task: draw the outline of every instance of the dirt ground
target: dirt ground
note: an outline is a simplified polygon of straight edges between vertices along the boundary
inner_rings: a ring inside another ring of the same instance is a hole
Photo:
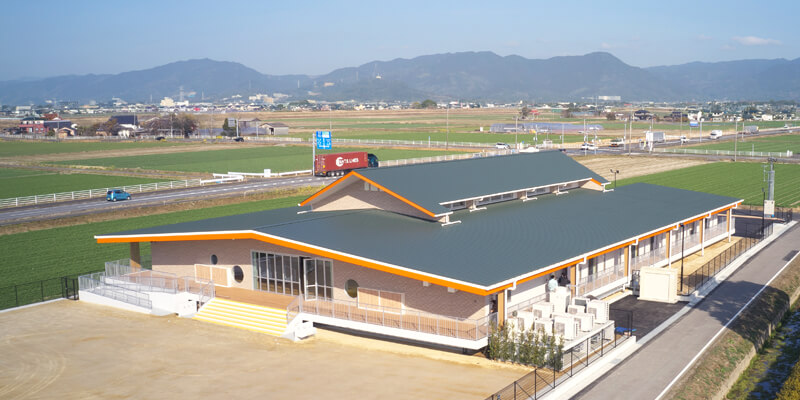
[[[64,300],[0,314],[0,398],[41,399],[46,398],[89,399],[164,398],[181,399],[230,398],[321,399],[331,398],[396,399],[485,398],[523,375],[526,369],[496,363],[480,358],[322,331],[314,338],[297,343],[261,334],[174,317],[156,317],[85,303]]]
[[[696,159],[672,157],[651,157],[634,155],[632,156],[582,156],[574,157],[574,159],[582,164],[610,181],[614,180],[614,174],[609,172],[612,169],[621,171],[617,174],[617,179],[624,179],[682,168],[709,163],[701,159]]]

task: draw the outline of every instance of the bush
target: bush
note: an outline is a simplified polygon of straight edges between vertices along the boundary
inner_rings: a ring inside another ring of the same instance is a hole
[[[542,330],[536,331],[532,329],[516,332],[505,324],[499,328],[493,323],[490,328],[486,353],[487,358],[496,360],[520,363],[520,364],[538,367],[548,367],[559,370],[563,367],[563,351],[564,341],[560,336],[557,340],[556,335],[548,335]]]
[[[782,387],[776,396],[776,400],[800,400],[800,363],[796,363],[792,369],[791,373],[784,383]]]

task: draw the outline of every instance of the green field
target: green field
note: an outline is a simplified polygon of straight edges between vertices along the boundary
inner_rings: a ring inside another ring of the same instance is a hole
[[[62,174],[44,171],[33,170],[0,168],[0,198],[8,198],[74,191],[139,184],[163,181],[144,178],[87,174]]]
[[[118,168],[192,172],[226,173],[231,171],[240,172],[263,172],[264,168],[277,172],[311,169],[311,148],[302,146],[263,146],[237,149],[163,154],[67,161],[56,163],[64,165],[77,165],[98,166]],[[452,151],[405,150],[401,149],[374,149],[369,151],[377,155],[380,161],[460,153]],[[364,149],[350,148],[335,148],[330,151],[321,151],[319,153],[355,151],[365,151]]]
[[[97,244],[93,237],[95,235],[222,216],[246,213],[269,209],[295,206],[305,196],[295,196],[279,199],[260,201],[163,214],[87,224],[6,235],[0,240],[0,251],[3,255],[3,261],[0,265],[0,273],[3,277],[1,287],[53,278],[90,271],[103,270],[104,262],[129,257],[129,245],[124,243],[120,244]],[[141,250],[143,259],[149,258],[149,244],[143,242]],[[4,297],[0,289],[0,304]]]
[[[800,154],[800,134],[792,134],[788,135],[759,137],[754,138],[746,136],[742,138],[741,134],[737,142],[729,140],[722,142],[715,142],[689,147],[695,149],[724,150],[732,151],[736,150],[741,151],[772,152],[785,152],[790,149],[794,154]]]
[[[762,187],[766,188],[766,184],[763,180],[762,168],[764,164],[756,163],[725,163],[721,162],[696,166],[644,176],[619,180],[619,185],[643,182],[740,198],[744,199],[744,204],[758,205],[762,203]],[[776,178],[775,195],[776,205],[783,207],[800,207],[800,165],[790,164],[775,164]]]
[[[154,142],[79,142],[75,141],[71,142],[36,142],[6,141],[0,140],[0,157],[6,157],[63,153],[74,153],[88,151],[113,150],[123,150],[127,149],[172,146],[187,145],[184,143]]]

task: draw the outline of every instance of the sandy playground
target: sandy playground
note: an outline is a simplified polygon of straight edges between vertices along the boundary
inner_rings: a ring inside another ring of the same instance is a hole
[[[265,335],[176,317],[155,317],[81,302],[63,300],[0,314],[0,398],[31,399],[58,398],[74,399],[145,398],[196,399],[214,398],[237,399],[334,399],[338,398],[387,399],[483,399],[526,373],[524,368],[497,364],[485,359],[324,331],[308,341],[295,343]]]

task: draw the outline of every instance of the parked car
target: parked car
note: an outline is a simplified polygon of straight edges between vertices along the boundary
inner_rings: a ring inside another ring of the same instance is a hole
[[[121,189],[112,189],[107,192],[106,200],[115,202],[118,200],[131,200],[132,196],[127,192]]]
[[[615,138],[610,141],[610,146],[613,147],[620,147],[624,146],[624,139],[620,138]]]
[[[496,149],[510,149],[510,146],[506,143],[499,142],[495,144]]]
[[[233,139],[235,142],[244,142],[244,138],[242,137],[237,137]]]
[[[595,144],[591,143],[583,143],[580,148],[580,150],[584,150],[593,151],[597,150],[597,146]]]
[[[683,135],[682,137],[681,135],[679,139],[681,144],[687,143],[689,142],[689,138],[688,140],[687,136]]]

